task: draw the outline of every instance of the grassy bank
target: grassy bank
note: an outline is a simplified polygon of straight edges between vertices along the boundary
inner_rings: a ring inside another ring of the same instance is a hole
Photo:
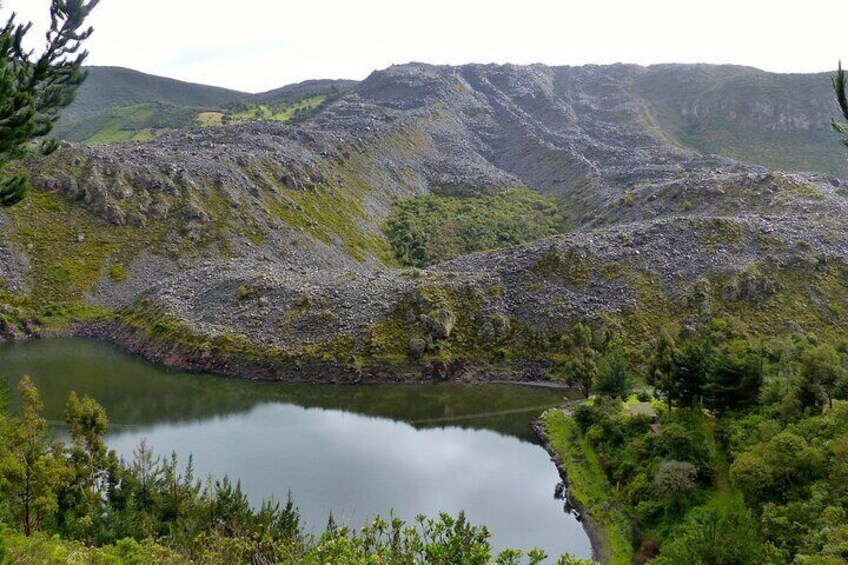
[[[548,411],[543,417],[543,427],[549,446],[554,452],[567,479],[570,500],[583,511],[585,519],[590,520],[588,527],[594,544],[598,545],[596,558],[608,565],[630,565],[634,559],[634,552],[630,539],[631,523],[606,476],[595,452],[588,440],[584,437],[575,421],[560,409]]]

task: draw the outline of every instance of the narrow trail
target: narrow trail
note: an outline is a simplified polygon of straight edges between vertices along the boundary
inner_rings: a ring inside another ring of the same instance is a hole
[[[546,405],[515,409],[498,411],[471,414],[456,416],[422,419],[407,422],[414,425],[419,424],[428,424],[449,423],[459,421],[463,421],[502,416],[511,415],[529,412],[536,412],[540,414],[544,411],[560,405],[558,403]]]

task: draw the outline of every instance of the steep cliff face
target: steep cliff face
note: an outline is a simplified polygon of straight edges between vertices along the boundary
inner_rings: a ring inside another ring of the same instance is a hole
[[[471,358],[506,371],[529,358],[543,358],[555,349],[556,335],[582,319],[637,341],[669,319],[693,320],[707,312],[742,313],[755,330],[777,332],[791,322],[829,331],[848,322],[833,300],[844,298],[846,184],[837,177],[819,173],[782,173],[724,156],[701,154],[706,134],[728,123],[744,126],[757,141],[720,139],[742,157],[755,155],[780,132],[824,138],[830,112],[825,77],[778,76],[738,67],[603,67],[485,66],[445,67],[411,64],[379,71],[344,92],[301,125],[253,123],[171,132],[151,142],[92,147],[68,145],[48,160],[31,164],[38,189],[30,200],[0,219],[0,229],[11,242],[0,251],[6,299],[22,312],[59,304],[97,304],[96,315],[119,310],[131,331],[178,342],[191,351],[274,351],[281,364],[320,360],[344,364],[392,366],[398,371]],[[396,202],[410,197],[461,198],[470,205],[485,194],[530,190],[551,198],[569,220],[567,234],[507,249],[459,258],[423,271],[399,268],[383,230]],[[800,159],[811,146],[803,140],[795,157],[775,151],[781,159]],[[831,138],[833,156],[841,146]]]

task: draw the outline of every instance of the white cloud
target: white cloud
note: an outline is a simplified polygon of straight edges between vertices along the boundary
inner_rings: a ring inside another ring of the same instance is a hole
[[[91,64],[119,65],[166,76],[251,91],[265,90],[308,78],[364,78],[371,70],[413,60],[437,63],[498,62],[564,64],[627,62],[646,64],[661,62],[703,62],[744,64],[781,72],[812,72],[832,69],[840,56],[846,58],[848,46],[841,33],[827,33],[835,17],[832,0],[811,0],[801,5],[739,0],[717,0],[711,3],[692,3],[666,0],[624,1],[615,0],[494,2],[477,0],[433,0],[418,3],[381,0],[325,0],[320,2],[265,0],[242,0],[236,4],[195,0],[103,0],[91,20],[97,31],[89,45]],[[16,10],[27,19],[44,21],[50,0],[5,0],[3,11]]]

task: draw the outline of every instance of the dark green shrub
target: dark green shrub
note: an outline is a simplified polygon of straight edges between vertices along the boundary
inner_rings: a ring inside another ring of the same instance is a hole
[[[656,565],[677,565],[685,563],[689,565],[744,564],[765,563],[764,547],[758,538],[757,525],[752,513],[745,507],[741,500],[734,499],[728,502],[714,502],[709,505],[693,510],[687,517],[686,521],[676,529],[671,540],[662,546],[659,557],[650,562]]]
[[[582,404],[574,410],[573,416],[578,425],[584,433],[599,420],[600,416],[599,412],[592,406]]]
[[[838,381],[834,390],[834,398],[838,400],[848,400],[848,377],[844,377]]]
[[[424,195],[396,202],[386,226],[386,232],[396,259],[406,266],[424,267],[477,251],[490,250],[518,244],[559,233],[564,229],[565,221],[556,201],[526,189],[515,189],[499,193],[460,197],[436,195]]]

